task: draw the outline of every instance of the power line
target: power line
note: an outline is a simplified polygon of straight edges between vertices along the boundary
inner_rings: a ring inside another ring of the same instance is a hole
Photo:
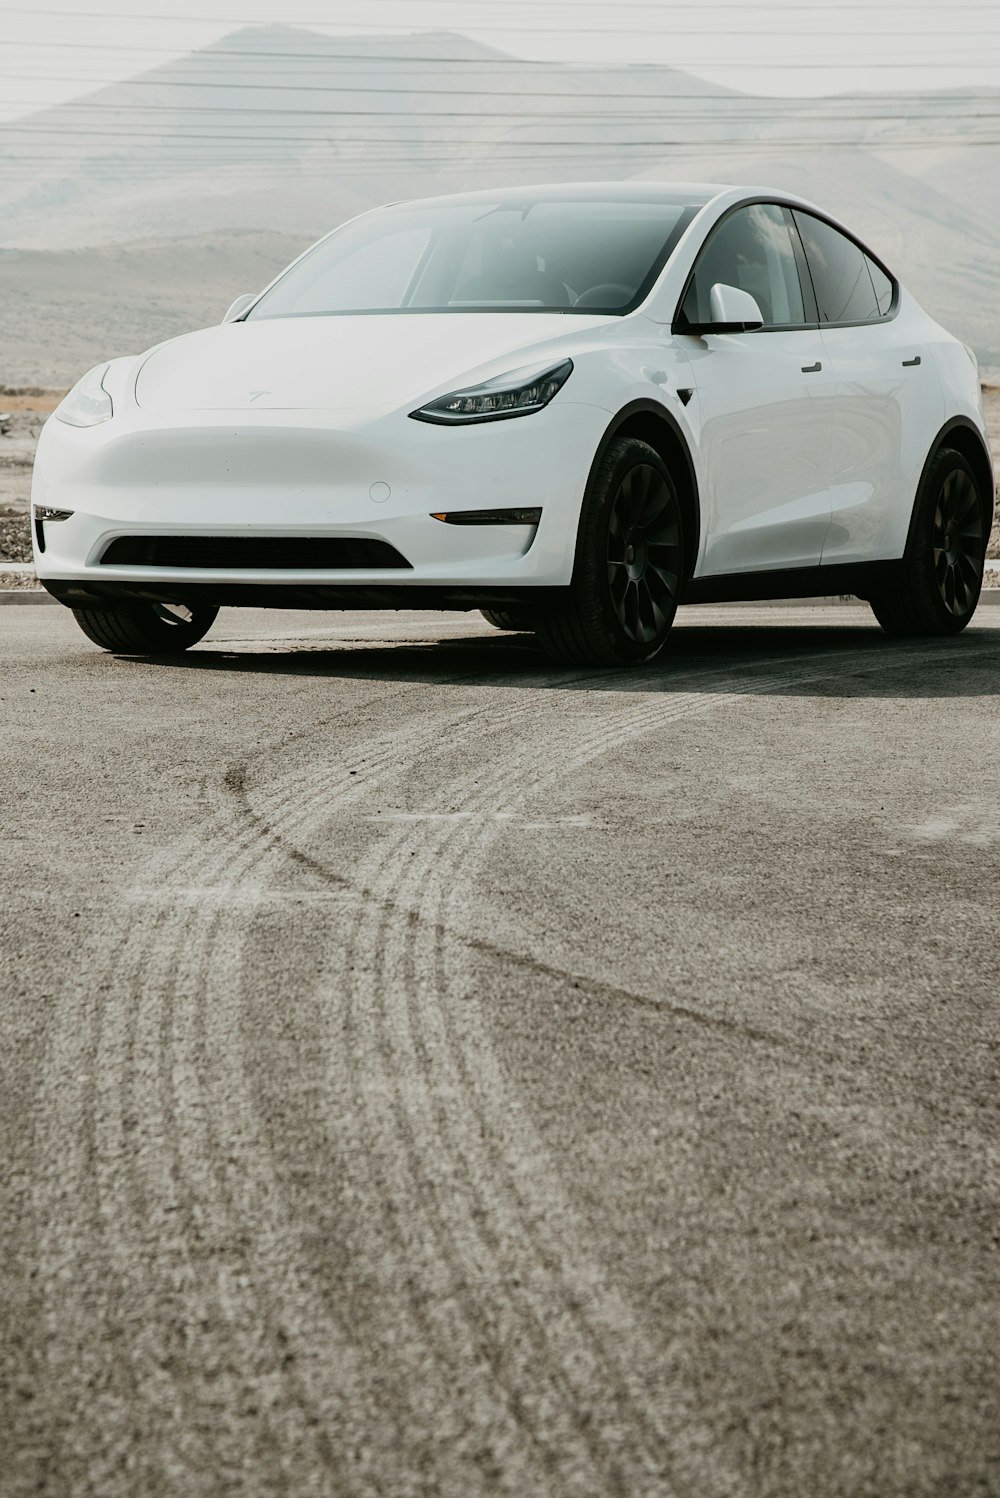
[[[229,109],[219,106],[204,106],[192,112],[196,114],[249,115],[256,121],[269,117],[282,121],[289,117],[397,122],[402,120],[419,126],[439,120],[453,119],[498,121],[507,126],[516,126],[519,120],[562,122],[579,121],[582,126],[600,127],[637,121],[649,122],[651,111],[618,109],[604,113],[578,110],[543,111],[519,110],[516,116],[501,110],[422,110],[416,115],[407,110],[361,110]],[[732,112],[720,118],[709,113],[667,109],[656,111],[655,121],[704,126],[761,125],[819,125],[867,123],[907,124],[948,121],[956,125],[975,121],[1000,119],[1000,109],[955,112],[937,111],[815,113],[803,117],[759,112]],[[52,125],[12,121],[0,124],[0,139],[8,132],[33,135],[57,132],[87,137],[94,132],[95,123],[63,128]],[[136,139],[153,138],[153,132],[144,132],[132,126],[122,126],[121,138]],[[101,113],[119,114],[125,112],[109,106],[93,106]],[[165,128],[155,132],[155,139],[176,133]],[[234,132],[244,128],[234,120]],[[154,111],[165,107],[147,106]]]
[[[230,133],[170,130],[153,131],[86,129],[39,127],[29,139],[8,142],[12,148],[24,150],[34,143],[45,145],[51,139],[68,138],[82,143],[91,140],[122,141],[133,147],[137,142],[159,144],[206,140],[236,145],[248,142],[313,144],[318,143],[349,143],[366,138],[354,135],[249,133],[243,131]],[[586,118],[569,118],[553,116],[553,122],[581,130],[593,130],[594,121]],[[638,122],[634,117],[601,121],[602,126],[623,129]],[[892,135],[869,134],[861,138],[863,143],[882,145],[892,140]],[[759,141],[780,145],[788,143],[780,136],[768,135],[755,138]],[[819,145],[839,143],[825,133],[808,143]],[[974,118],[991,122],[1000,120],[1000,113],[984,113]],[[719,137],[707,144],[725,143],[728,139],[747,139],[743,137]],[[454,138],[457,143],[471,138],[467,134],[460,137],[426,137],[430,139]],[[964,135],[955,139],[972,143],[981,137]],[[394,139],[391,134],[367,138],[377,141]],[[927,135],[929,144],[944,137]],[[545,117],[533,116],[534,127]],[[882,122],[877,116],[874,123]],[[685,143],[692,144],[686,136]]]
[[[213,140],[236,143],[247,141],[279,141],[305,143],[326,140],[356,140],[361,138],[352,135],[341,137],[312,134],[249,134],[242,130],[229,133],[167,129],[140,130],[130,126],[102,128],[91,124],[83,127],[59,125],[40,125],[32,126],[14,123],[0,128],[4,132],[14,132],[32,137],[67,137],[78,140],[95,139],[123,140],[132,143],[139,141]],[[371,122],[381,116],[389,121],[400,119],[408,121],[410,125],[422,123],[419,117],[415,122],[406,112],[392,111],[373,114],[362,112],[351,112],[351,116]],[[592,129],[596,126],[605,127],[616,122],[611,118],[596,119],[592,116],[579,115],[579,129]],[[476,115],[463,112],[441,112],[441,118],[486,118],[484,114]],[[992,120],[1000,118],[1000,112],[984,110],[973,118]],[[543,116],[537,115],[532,117],[536,121],[550,118],[556,126],[566,119],[564,115]],[[499,118],[505,126],[518,128],[517,119],[512,120],[508,117],[492,115],[491,119]],[[761,138],[783,144],[780,137],[767,136]],[[871,116],[875,123],[884,120],[885,116]],[[894,117],[913,123],[906,115]],[[656,124],[643,115],[643,123]],[[459,141],[470,138],[466,135],[455,139]],[[30,140],[13,144],[29,145]],[[632,119],[626,118],[623,123],[631,123]],[[941,115],[927,118],[941,119]]]
[[[300,61],[321,65],[344,62],[367,63],[374,68],[381,68],[386,64],[405,64],[413,68],[429,66],[468,67],[488,67],[510,70],[541,69],[570,77],[591,72],[605,73],[615,72],[631,76],[645,69],[674,73],[684,70],[667,63],[635,63],[566,62],[544,59],[528,59],[502,54],[492,57],[465,57],[409,53],[391,54],[368,52],[298,52],[264,49],[226,50],[210,45],[204,48],[180,54],[174,49],[163,49],[163,54],[180,64],[190,62],[201,68],[207,62],[220,58],[236,57],[261,60],[262,65],[267,64],[269,74],[277,71],[269,65],[272,60]],[[66,43],[56,45],[105,51],[116,50],[114,44]],[[117,50],[151,52],[155,50],[143,44]],[[48,42],[16,42],[19,46],[48,47]],[[935,33],[917,33],[918,38],[935,41]],[[726,97],[723,89],[706,97]],[[1000,31],[985,34],[1000,37]],[[300,76],[301,69],[294,69],[296,76]]]
[[[642,101],[656,101],[655,119],[674,118],[703,124],[748,122],[801,124],[843,121],[953,120],[957,123],[968,120],[997,117],[997,108],[978,110],[966,108],[956,113],[954,98],[941,108],[880,109],[860,111],[851,105],[830,109],[823,100],[815,108],[791,109],[754,108],[738,101],[721,110],[713,104],[688,110],[684,97],[645,95],[621,99],[620,95],[590,96],[614,107],[606,113],[593,108],[540,110],[524,110],[520,105],[514,113],[495,108],[449,109],[407,106],[400,109],[373,109],[273,106],[265,109],[255,105],[185,105],[183,110],[172,104],[70,102],[67,106],[42,107],[42,121],[30,118],[0,123],[0,130],[27,132],[67,127],[44,124],[45,116],[62,108],[104,115],[156,114],[186,118],[192,115],[250,116],[254,119],[296,117],[307,119],[350,118],[405,120],[418,123],[435,118],[498,118],[508,122],[523,118],[557,120],[577,117],[603,125],[616,118],[649,118],[652,113]],[[576,95],[527,95],[544,103],[553,97],[577,102]],[[483,91],[483,97],[526,97],[519,94],[508,95],[501,91]],[[456,97],[451,91],[439,91],[437,96]],[[80,129],[94,128],[90,121]],[[132,125],[120,127],[132,131]]]
[[[588,100],[643,100],[661,103],[679,104],[691,101],[707,101],[721,109],[745,108],[758,103],[813,106],[840,104],[845,110],[869,99],[869,95],[810,96],[753,95],[706,92],[637,92],[630,88],[615,90],[488,89],[473,83],[467,87],[429,88],[419,83],[383,85],[326,83],[317,85],[244,83],[229,84],[224,80],[199,80],[187,86],[214,88],[230,86],[254,90],[376,95],[416,94],[422,97],[481,97]],[[961,103],[1000,97],[999,90],[956,93],[890,92],[886,102]],[[174,104],[142,105],[136,102],[98,105],[81,96],[61,104],[42,106],[56,108],[175,108]],[[179,86],[185,80],[103,79],[90,81],[102,87],[129,87],[139,83],[168,87]],[[0,75],[8,80],[71,82],[82,81],[62,75],[51,76],[27,75],[19,72]],[[213,106],[184,105],[201,109]]]
[[[50,50],[54,47],[76,51],[124,52],[172,56],[178,56],[176,47],[158,47],[142,42],[133,44],[95,43],[53,39],[36,40],[11,38],[12,45]],[[283,49],[224,49],[208,42],[204,47],[190,49],[185,55],[199,56],[203,55],[252,58],[291,57],[323,61],[323,52],[292,53]],[[754,37],[760,39],[789,38],[788,25],[772,27],[760,26],[743,28],[724,24],[724,36]],[[670,37],[718,39],[720,26],[681,29],[671,24]],[[805,40],[843,35],[842,24],[813,27],[795,34]],[[887,38],[900,41],[899,28],[877,29],[865,28],[865,38]],[[918,39],[940,41],[939,31],[915,31],[907,27],[907,40]],[[467,59],[456,57],[448,60],[459,62],[521,62],[519,58],[502,55],[495,59]],[[1000,36],[998,29],[986,30],[976,24],[976,36]],[[421,61],[420,53],[412,53],[404,60]],[[315,32],[317,40],[327,40],[321,32]],[[605,0],[601,0],[601,9],[607,9]],[[995,7],[984,7],[995,14]],[[556,61],[549,66],[561,66]]]
[[[238,16],[159,14],[131,14],[121,11],[83,11],[33,6],[7,6],[6,12],[13,15],[50,16],[67,19],[108,19],[137,22],[164,22],[216,24],[234,24],[238,30],[273,30],[271,25],[252,26],[241,22]],[[914,12],[932,12],[940,16],[941,6],[933,0],[907,0],[907,4],[886,5],[885,10],[895,12],[904,21]],[[281,18],[280,29],[346,27],[358,22],[330,22],[311,16],[304,19]],[[552,9],[566,9],[572,14],[582,8],[597,8],[606,12],[608,0],[547,0]],[[618,0],[619,8],[645,10],[669,15],[671,7],[656,0]],[[760,10],[803,14],[801,0],[762,0]],[[949,11],[995,13],[995,4],[990,0],[959,0]],[[702,9],[745,11],[745,0],[703,0]],[[873,6],[863,0],[845,0],[836,7],[838,11],[863,11],[870,14]],[[536,10],[536,0],[506,0],[506,5],[519,4]],[[365,11],[374,3],[398,3],[398,0],[365,0]],[[438,28],[429,34],[440,34]]]
[[[82,78],[71,75],[47,75],[18,73],[0,73],[0,78],[21,81],[59,83],[78,83],[98,89],[109,87],[121,88],[148,87],[227,89],[293,93],[314,92],[329,93],[333,85],[326,83],[317,84],[244,82],[227,79],[211,80],[136,78],[126,80]],[[925,61],[878,63],[789,63],[780,65],[801,71],[806,68],[834,71],[839,67],[855,69],[903,69],[908,71],[939,66],[942,60],[938,58]],[[424,93],[418,85],[371,89],[352,87],[353,92]],[[967,60],[946,62],[949,69],[980,69],[988,64]],[[703,64],[691,62],[686,66],[745,67],[744,63],[722,64],[715,62]],[[455,92],[483,93],[475,87]],[[767,63],[768,70],[779,65]],[[578,93],[565,97],[582,97]]]
[[[435,136],[410,144],[410,157],[416,161],[424,147],[453,146],[456,151],[480,148],[488,150],[582,150],[606,154],[644,148],[663,149],[703,150],[712,153],[735,149],[779,152],[836,148],[891,149],[905,146],[922,148],[991,146],[1000,143],[994,138],[933,136],[893,139],[846,139],[784,140],[775,137],[751,138],[743,137],[694,142],[687,137],[649,138],[598,141],[593,139],[497,140],[490,137],[474,139],[465,134],[460,137]],[[149,136],[150,140],[172,150],[185,142],[223,144],[308,145],[335,148],[338,153],[345,148],[390,146],[399,151],[399,142],[391,136],[373,137],[352,136],[348,138],[251,136],[229,137],[191,134],[179,137]],[[58,148],[48,158],[36,155],[13,158],[12,167],[30,160],[67,161],[64,149]],[[261,154],[255,150],[245,158],[251,163]],[[78,164],[86,164],[90,157],[74,157]],[[130,140],[126,135],[111,135],[111,139]],[[108,161],[107,157],[96,157],[99,162]]]
[[[121,12],[91,12],[54,10],[22,7],[9,7],[10,14],[44,15],[62,19],[97,19],[164,23],[235,24],[241,30],[237,16],[211,17],[201,15],[155,15],[129,16]],[[566,26],[540,26],[532,23],[509,26],[488,21],[470,24],[463,16],[460,35],[467,35],[472,32],[557,35],[566,36]],[[355,32],[358,23],[310,19],[306,21],[282,21],[284,27],[299,26],[322,33],[329,30]],[[621,25],[581,26],[574,21],[572,30],[575,35],[621,36]],[[871,5],[859,0],[838,5],[838,12],[862,11],[870,15]],[[932,4],[899,7],[900,17],[905,18],[916,9],[940,11]],[[415,35],[405,22],[381,22],[383,27]],[[783,11],[796,10],[801,14],[801,7],[793,3],[774,7]],[[991,5],[977,5],[963,7],[977,11],[996,10]],[[659,34],[673,33],[672,24],[657,30]],[[654,28],[647,28],[647,35]]]

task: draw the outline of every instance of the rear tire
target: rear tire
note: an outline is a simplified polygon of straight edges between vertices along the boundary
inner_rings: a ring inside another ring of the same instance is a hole
[[[85,635],[104,650],[119,654],[157,655],[182,653],[202,639],[214,622],[219,610],[213,607],[192,609],[177,604],[135,603],[107,609],[72,609],[75,619]]]
[[[610,443],[588,488],[581,515],[573,578],[567,604],[536,622],[538,641],[552,658],[572,664],[620,666],[648,661],[662,649],[676,613],[684,562],[684,532],[679,497],[668,468],[658,453],[645,442],[623,437]]]
[[[509,610],[480,609],[480,612],[485,621],[498,630],[522,632],[535,630],[537,622],[532,616]]]
[[[962,454],[945,446],[934,455],[918,491],[909,543],[896,580],[868,599],[876,618],[886,633],[895,636],[942,636],[961,632],[973,617],[981,591],[988,534],[987,508],[971,465]]]

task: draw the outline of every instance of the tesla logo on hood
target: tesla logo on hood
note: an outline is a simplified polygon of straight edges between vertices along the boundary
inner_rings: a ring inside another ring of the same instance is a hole
[[[269,390],[257,390],[249,392],[250,401],[254,401],[259,398],[267,395],[271,393]]]

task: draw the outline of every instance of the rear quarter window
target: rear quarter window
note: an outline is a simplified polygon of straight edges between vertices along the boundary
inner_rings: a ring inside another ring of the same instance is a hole
[[[865,258],[872,280],[880,315],[885,317],[890,311],[892,306],[894,290],[894,285],[892,280],[880,266],[869,257]]]
[[[858,323],[878,320],[888,312],[892,301],[892,282],[869,258],[855,242],[824,221],[795,209],[794,215],[806,256],[817,302],[820,323]],[[882,284],[880,296],[871,273],[877,271]]]

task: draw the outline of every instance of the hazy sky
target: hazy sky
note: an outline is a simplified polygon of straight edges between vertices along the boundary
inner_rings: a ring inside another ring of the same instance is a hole
[[[133,74],[217,39],[239,25],[280,22],[312,26],[332,36],[361,32],[459,31],[522,57],[577,61],[662,62],[747,91],[793,95],[860,89],[913,91],[937,88],[1000,86],[1000,0],[947,3],[936,0],[777,0],[772,4],[702,0],[680,4],[640,0],[423,0],[208,0],[55,0],[49,5],[0,2],[0,118],[12,118]]]

